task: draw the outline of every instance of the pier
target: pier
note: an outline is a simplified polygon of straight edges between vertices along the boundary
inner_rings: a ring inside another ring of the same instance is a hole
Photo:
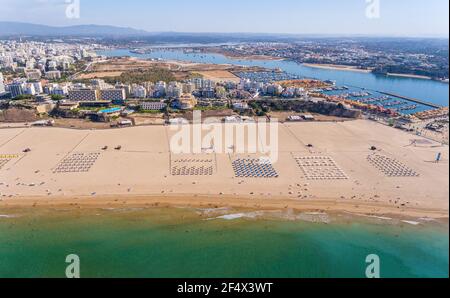
[[[424,105],[430,107],[438,109],[443,107],[442,106],[428,102],[417,99],[412,98],[396,94],[387,92],[378,91],[379,93],[390,96],[395,97],[406,100]]]

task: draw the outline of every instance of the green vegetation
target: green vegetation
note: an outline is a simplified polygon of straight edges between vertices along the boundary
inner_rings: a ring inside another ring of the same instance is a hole
[[[444,65],[430,69],[414,68],[408,65],[384,65],[378,67],[373,70],[373,73],[378,74],[386,74],[391,73],[395,74],[414,75],[423,76],[433,78],[446,78],[448,75],[448,69]]]
[[[252,102],[250,102],[249,105],[252,109],[256,116],[262,117],[267,115],[268,112],[270,112],[270,108],[265,104],[259,104],[258,102],[254,101]],[[275,106],[275,107],[280,109],[281,110],[283,108],[279,107]]]
[[[193,109],[199,111],[212,111],[225,110],[229,108],[226,106],[207,106],[209,107],[202,106],[197,106]]]
[[[50,82],[55,83],[63,83],[70,82],[69,77],[67,74],[61,74],[61,78],[60,79],[50,80]]]
[[[165,110],[145,110],[141,108],[140,107],[137,111],[137,113],[142,114],[161,114],[165,113]]]
[[[28,95],[24,94],[25,95],[20,95],[12,99],[13,100],[15,101],[22,100],[32,99],[33,97],[32,95]]]
[[[152,69],[140,70],[126,72],[119,76],[110,78],[104,78],[107,83],[113,84],[119,81],[124,83],[131,84],[139,84],[145,82],[155,82],[162,81],[166,82],[175,81],[176,79],[172,72],[166,69],[158,68],[150,68]]]
[[[200,79],[205,77],[199,73],[197,73],[191,72],[189,75],[188,79],[198,79],[196,78]]]
[[[71,82],[73,83],[86,84],[90,84],[91,80],[89,79],[76,79]]]
[[[53,94],[55,95],[51,95],[51,99],[54,101],[60,101],[64,99],[65,98],[61,95],[57,95]]]
[[[84,107],[80,107],[72,110],[78,112],[83,111],[87,111],[98,112],[103,109],[105,108],[95,107],[88,107],[82,106]]]

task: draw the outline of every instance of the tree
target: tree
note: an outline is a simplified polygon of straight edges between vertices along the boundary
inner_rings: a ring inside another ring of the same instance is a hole
[[[12,100],[16,101],[17,100],[23,100],[32,99],[33,97],[32,95],[22,94],[24,95],[20,95],[12,99]]]
[[[52,95],[51,94],[51,99],[54,101],[61,101],[64,97],[60,95],[54,95],[56,94]]]

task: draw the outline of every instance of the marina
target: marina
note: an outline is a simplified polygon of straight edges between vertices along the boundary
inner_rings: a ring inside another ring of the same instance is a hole
[[[391,93],[385,92],[381,92],[379,93],[385,94],[389,96],[392,96],[410,101],[411,102],[415,102],[419,104],[433,108],[441,108],[442,106],[428,102],[422,100],[416,99],[409,97],[404,96]]]
[[[235,59],[226,57],[220,54],[202,53],[202,54],[187,52],[174,48],[159,49],[155,48],[150,53],[144,54],[131,53],[129,49],[113,49],[105,51],[98,51],[97,54],[109,57],[118,57],[127,56],[145,59],[153,59],[158,58],[164,60],[169,60],[216,64],[231,64],[245,66],[257,66],[277,70],[281,70],[291,76],[299,78],[313,78],[325,81],[332,81],[336,85],[330,89],[331,95],[335,92],[344,92],[348,93],[353,92],[372,92],[367,90],[381,90],[373,92],[378,96],[386,95],[380,92],[390,93],[392,98],[403,99],[396,96],[398,94],[411,103],[418,104],[416,109],[407,111],[408,114],[418,112],[426,111],[434,108],[429,103],[436,106],[449,106],[449,84],[431,80],[424,80],[412,78],[386,76],[369,73],[353,72],[309,67],[289,60],[278,60]],[[421,102],[410,100],[415,98]]]

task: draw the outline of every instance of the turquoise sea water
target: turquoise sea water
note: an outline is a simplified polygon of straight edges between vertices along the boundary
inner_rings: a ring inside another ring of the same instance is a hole
[[[274,69],[279,68],[289,73],[304,77],[313,78],[324,80],[335,80],[338,85],[346,85],[350,87],[354,86],[371,90],[394,93],[400,95],[422,100],[443,106],[449,106],[449,84],[436,81],[411,78],[395,77],[348,71],[322,69],[309,67],[290,61],[243,60],[228,58],[219,54],[206,54],[186,53],[180,50],[156,50],[151,53],[145,55],[132,53],[128,50],[122,49],[107,51],[101,51],[97,53],[108,57],[127,56],[142,58],[159,58],[169,60],[176,60],[203,63],[245,65],[246,66],[257,66]]]
[[[191,209],[152,209],[107,210],[103,209],[75,210],[38,209],[30,210],[8,210],[9,217],[0,217],[0,277],[64,277],[66,265],[65,259],[68,254],[77,254],[81,259],[81,277],[263,277],[364,277],[366,268],[365,257],[370,254],[379,254],[381,261],[381,277],[449,277],[449,247],[448,224],[440,225],[429,224],[416,226],[405,224],[391,224],[375,221],[370,222],[338,217],[330,224],[272,219],[242,219],[228,220],[220,219],[210,220]]]

